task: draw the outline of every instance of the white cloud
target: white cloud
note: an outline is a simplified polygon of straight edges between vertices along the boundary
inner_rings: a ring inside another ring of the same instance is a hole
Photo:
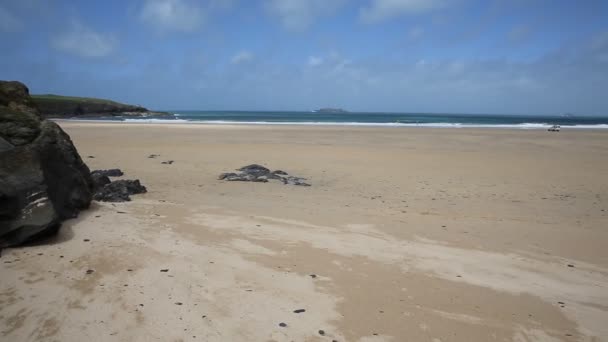
[[[231,63],[234,64],[238,64],[245,63],[251,61],[254,57],[252,53],[248,51],[242,51],[234,55],[231,59]]]
[[[68,53],[84,57],[103,57],[112,54],[118,44],[118,40],[113,35],[96,32],[89,28],[77,22],[73,22],[68,30],[52,37],[51,38],[51,43],[54,48]]]
[[[280,18],[282,25],[289,30],[300,31],[308,27],[319,17],[332,14],[334,12],[345,3],[345,0],[267,0],[266,7],[270,13]]]
[[[0,31],[10,32],[19,31],[23,28],[22,22],[10,12],[4,8],[0,6]]]
[[[369,6],[360,9],[360,16],[362,21],[368,23],[374,23],[402,15],[408,15],[419,14],[447,7],[455,0],[372,0]]]
[[[190,32],[195,30],[202,24],[204,17],[204,11],[197,3],[184,0],[147,0],[142,9],[140,15],[140,19],[144,22],[162,31],[175,31]]]
[[[322,64],[323,64],[324,61],[323,58],[319,57],[311,56],[308,59],[308,65],[311,66],[318,66]]]

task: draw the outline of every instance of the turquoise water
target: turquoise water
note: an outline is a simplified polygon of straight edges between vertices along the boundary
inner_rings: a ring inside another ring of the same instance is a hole
[[[177,122],[231,123],[252,124],[293,124],[326,125],[336,124],[344,125],[381,126],[422,126],[445,127],[504,127],[543,128],[555,125],[568,126],[582,128],[608,128],[608,117],[590,117],[566,115],[562,116],[504,115],[434,114],[399,113],[328,113],[310,112],[264,111],[173,111],[177,118]],[[129,119],[130,122],[142,119]]]
[[[142,118],[122,117],[118,116],[95,118],[85,120],[103,120],[137,122],[188,123],[225,124],[247,124],[252,125],[259,124],[282,125],[333,125],[356,126],[433,127],[484,127],[536,129],[545,129],[554,125],[559,125],[563,128],[596,129],[608,129],[608,117],[563,115],[559,116],[529,115],[431,114],[407,113],[388,113],[384,112],[370,113],[359,112],[337,113],[304,112],[284,111],[179,111],[169,111],[174,114],[176,118],[152,117]]]

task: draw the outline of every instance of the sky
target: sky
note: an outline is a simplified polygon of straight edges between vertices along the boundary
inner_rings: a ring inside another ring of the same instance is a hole
[[[608,1],[604,0],[179,0],[143,0],[121,1],[0,0],[0,79],[18,80],[27,84],[31,92],[107,98],[160,110],[308,110],[324,107],[338,107],[353,111],[381,111],[427,113],[526,114],[555,114],[608,115]]]

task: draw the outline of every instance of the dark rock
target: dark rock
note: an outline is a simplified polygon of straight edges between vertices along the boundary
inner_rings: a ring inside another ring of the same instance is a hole
[[[325,334],[324,330],[320,330],[317,332],[321,335],[325,335]]]
[[[298,309],[293,311],[295,313],[302,313],[306,311],[305,309]]]
[[[91,274],[95,272],[94,270],[90,269],[86,271],[86,274]]]
[[[218,180],[223,180],[230,177],[237,177],[239,176],[235,173],[223,173],[219,175]]]
[[[96,174],[105,176],[110,177],[119,177],[124,175],[124,173],[119,169],[109,169],[107,170],[95,170],[91,172],[92,175]]]
[[[237,171],[241,171],[249,173],[264,173],[262,174],[270,173],[269,169],[261,165],[257,164],[251,164],[237,169]]]
[[[151,154],[147,157],[150,158],[155,158],[159,156],[158,154]]]
[[[10,143],[4,139],[0,137],[0,152],[6,151],[14,148],[14,146]]]
[[[37,107],[29,94],[29,90],[23,83],[16,81],[0,81],[0,107],[5,107],[18,113],[33,114],[38,116],[39,112]]]
[[[306,183],[304,178],[291,176],[287,176],[289,177],[283,177],[282,180],[285,183],[283,184],[287,184],[299,186],[310,186],[310,184]]]
[[[170,270],[168,269],[161,269],[160,272],[167,272]]]
[[[130,201],[130,195],[135,194],[146,193],[147,189],[140,184],[139,180],[117,180],[105,185],[101,188],[97,190],[93,197],[96,201],[113,202],[119,202]]]
[[[36,114],[19,112],[5,107],[0,107],[0,135],[3,139],[3,150],[9,149],[9,145],[7,143],[14,147],[28,144],[34,141],[40,134],[40,119]]]
[[[0,248],[17,245],[41,237],[56,233],[63,219],[76,217],[79,211],[88,207],[92,197],[93,184],[88,167],[83,162],[67,134],[54,122],[42,120],[37,116],[35,107],[29,107],[28,88],[17,82],[0,82]]]
[[[162,164],[166,164],[170,165],[174,163],[174,161],[172,160],[168,160],[170,161],[164,161],[160,163]]]
[[[93,173],[92,172],[91,177],[93,184],[94,191],[96,192],[103,187],[108,184],[112,182],[111,181],[108,176],[98,173]]]
[[[287,327],[287,324],[282,322],[278,324],[280,325],[278,326],[283,327]]]
[[[251,164],[238,169],[239,173],[232,173],[234,172],[220,174],[218,178],[219,180],[232,181],[257,182],[267,182],[270,180],[276,180],[280,181],[284,184],[303,186],[310,186],[310,184],[306,183],[306,179],[299,177],[289,176],[285,171],[277,170],[272,172],[267,168],[258,164]]]

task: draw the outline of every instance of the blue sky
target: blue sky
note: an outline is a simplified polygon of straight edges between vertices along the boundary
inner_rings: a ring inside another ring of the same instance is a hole
[[[546,114],[576,113],[608,116],[608,1],[598,0],[214,0],[197,1],[181,0],[86,1],[0,0],[0,78],[25,81],[32,93],[50,93],[108,98],[158,109],[291,110],[307,110],[327,106],[362,111]]]

